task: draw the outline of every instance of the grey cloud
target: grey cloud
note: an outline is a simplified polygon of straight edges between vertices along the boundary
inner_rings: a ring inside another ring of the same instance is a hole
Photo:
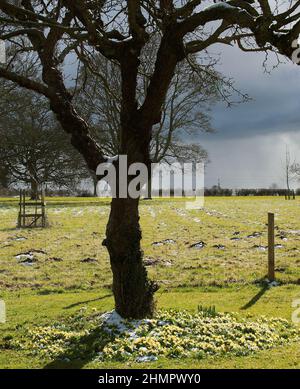
[[[282,64],[269,74],[265,73],[262,64],[265,57],[261,54],[246,54],[235,48],[226,48],[219,46],[216,51],[220,51],[222,60],[219,69],[222,73],[234,79],[236,87],[251,96],[254,100],[229,109],[223,104],[219,104],[212,110],[213,124],[217,131],[215,134],[201,134],[198,139],[208,150],[211,161],[207,169],[206,178],[206,185],[210,186],[216,184],[219,177],[223,186],[234,187],[267,187],[274,182],[284,188],[283,162],[286,144],[290,147],[293,157],[300,159],[300,115],[299,102],[300,68],[290,63]],[[268,64],[271,69],[274,63],[274,57]],[[295,187],[300,184],[295,182]]]

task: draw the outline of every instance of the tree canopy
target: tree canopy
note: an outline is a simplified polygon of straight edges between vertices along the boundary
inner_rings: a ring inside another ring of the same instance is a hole
[[[6,186],[14,187],[27,186],[31,187],[31,197],[36,198],[39,188],[46,185],[53,189],[74,189],[81,179],[90,178],[89,172],[81,155],[71,146],[68,135],[62,130],[49,109],[46,99],[41,96],[20,88],[10,89],[9,99],[5,90],[7,86],[4,82],[0,82],[1,87],[0,94],[0,102],[2,110],[0,117],[0,163],[2,167],[2,171],[6,173]]]

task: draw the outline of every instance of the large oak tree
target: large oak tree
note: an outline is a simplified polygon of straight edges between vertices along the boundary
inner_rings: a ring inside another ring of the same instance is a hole
[[[14,187],[30,186],[31,199],[37,199],[41,188],[46,186],[50,189],[60,189],[74,190],[82,180],[91,178],[82,156],[70,145],[69,136],[62,130],[49,109],[46,99],[42,96],[22,88],[17,87],[10,91],[9,96],[5,93],[7,82],[0,82],[0,102],[2,110],[0,117],[0,164],[6,180],[2,180],[7,186]]]
[[[242,50],[251,51],[274,50],[290,58],[295,50],[294,43],[300,33],[300,1],[236,0],[225,1],[129,0],[125,1],[105,0],[0,0],[0,37],[14,45],[18,53],[8,58],[8,65],[0,67],[0,76],[47,97],[51,108],[65,131],[71,134],[71,142],[83,156],[91,170],[96,170],[98,164],[106,160],[101,146],[92,137],[88,123],[81,117],[76,109],[72,95],[68,90],[63,65],[67,56],[72,52],[80,59],[86,56],[87,52],[98,52],[106,58],[119,64],[122,78],[120,124],[121,142],[120,153],[128,155],[128,163],[140,162],[150,164],[149,150],[153,126],[161,120],[162,107],[177,65],[191,55],[208,50],[213,44],[237,44]],[[156,284],[148,279],[142,260],[141,233],[139,222],[138,199],[114,198],[112,202],[105,243],[109,252],[113,276],[113,288],[117,312],[123,316],[138,318],[152,315],[154,307],[153,296],[157,288]],[[137,77],[141,61],[141,51],[154,34],[160,34],[159,46],[153,61],[153,68],[145,99],[140,103],[137,99]],[[39,82],[22,73],[22,66],[17,66],[17,61],[29,53],[35,55],[42,69]]]

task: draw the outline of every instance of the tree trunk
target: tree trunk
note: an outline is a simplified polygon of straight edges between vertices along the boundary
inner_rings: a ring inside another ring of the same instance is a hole
[[[154,309],[154,300],[153,296],[157,288],[156,284],[148,280],[147,273],[142,260],[143,254],[140,246],[141,236],[138,209],[139,200],[116,198],[112,200],[111,211],[106,233],[106,238],[103,244],[107,247],[110,257],[113,279],[113,288],[116,310],[123,318],[137,318],[152,317]],[[122,85],[121,142],[120,154],[127,155],[129,163],[147,161],[148,157],[152,126],[143,124],[137,125],[136,116],[137,112],[136,97],[136,80],[139,61],[136,51],[128,49],[129,61],[125,57],[122,63]],[[45,58],[43,77],[46,84],[58,92],[51,99],[51,109],[55,113],[65,131],[72,134],[71,141],[73,145],[84,157],[89,168],[96,172],[99,163],[106,162],[101,150],[90,134],[88,125],[77,113],[72,105],[71,96],[64,86],[62,77],[58,70],[53,70]]]
[[[150,168],[149,175],[149,176],[146,188],[146,195],[145,200],[152,200],[152,179],[153,179],[152,175],[152,171]]]
[[[33,179],[32,178],[30,183],[31,185],[31,200],[39,200],[38,188],[38,184],[36,180]]]
[[[117,198],[112,200],[110,217],[107,228],[107,238],[104,243],[108,250],[110,256],[111,266],[113,274],[113,291],[115,299],[115,306],[116,310],[122,317],[138,319],[152,316],[154,311],[154,294],[157,289],[157,285],[153,282],[148,280],[146,268],[143,263],[143,254],[140,243],[141,239],[141,231],[139,223],[139,214],[138,210],[139,200],[130,198],[124,199]]]
[[[91,176],[93,183],[93,193],[94,197],[97,197],[97,190],[98,180],[96,174],[92,171],[90,171]]]

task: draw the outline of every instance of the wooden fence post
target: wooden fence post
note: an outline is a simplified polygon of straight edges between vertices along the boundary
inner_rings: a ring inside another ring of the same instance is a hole
[[[274,219],[275,221],[274,214],[275,213],[268,213],[268,278],[270,282],[276,281],[275,280],[275,233],[274,235],[275,224]]]

